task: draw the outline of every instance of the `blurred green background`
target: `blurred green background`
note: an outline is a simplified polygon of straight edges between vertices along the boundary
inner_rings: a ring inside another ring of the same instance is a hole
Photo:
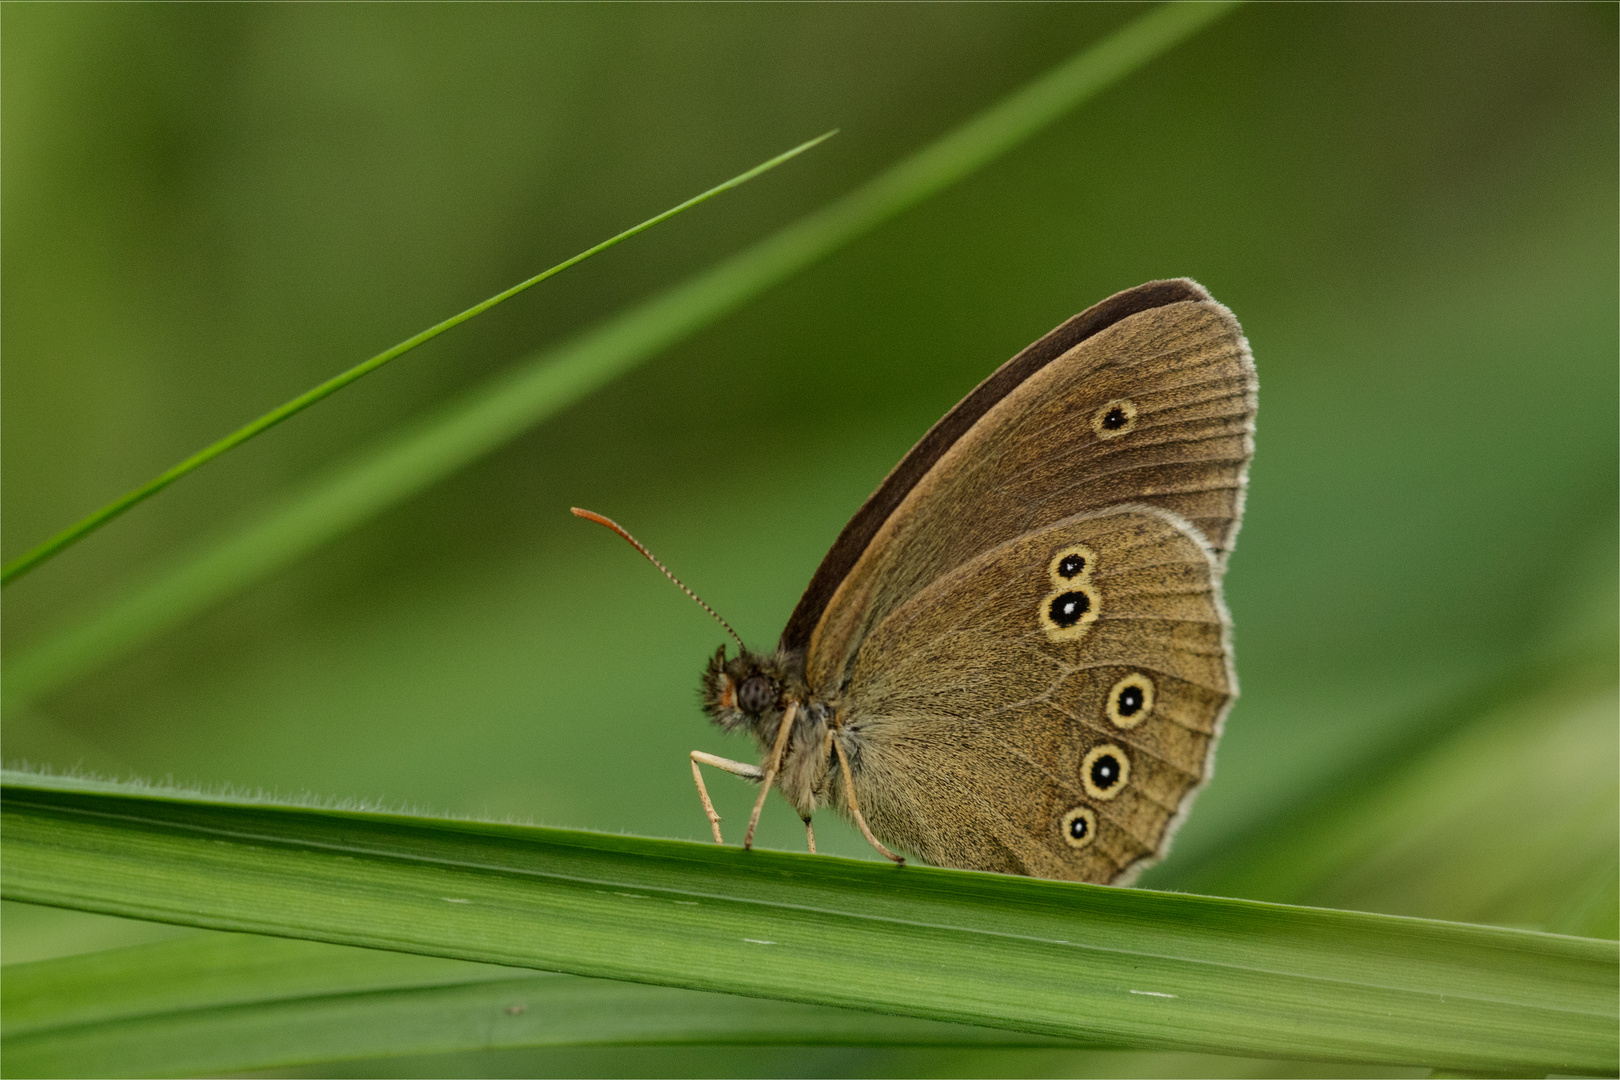
[[[567,515],[571,503],[614,515],[758,646],[774,638],[840,525],[926,427],[997,364],[1078,309],[1151,277],[1193,276],[1239,315],[1258,359],[1262,405],[1247,522],[1228,579],[1242,687],[1211,784],[1151,886],[1616,935],[1617,134],[1615,6],[1567,5],[1254,5],[1224,19],[994,164],[419,497],[60,693],[6,715],[6,761],[695,839],[708,837],[684,758],[691,748],[748,757],[698,713],[697,675],[721,632],[618,540]],[[701,269],[830,200],[1142,11],[1131,5],[11,5],[0,11],[0,226],[4,235],[3,548],[7,559],[253,416],[437,320],[824,129],[843,129],[826,145],[477,319],[184,481],[5,591],[8,656],[83,618],[206,534],[460,389]],[[677,1050],[512,1054],[362,1066],[375,1072],[882,1074],[1265,1072],[1256,1063],[1024,1051],[992,1055]],[[105,947],[170,930],[6,905],[6,961]],[[779,800],[767,806],[763,843],[798,849],[803,832]],[[753,789],[715,777],[718,806],[735,832]],[[864,857],[858,834],[818,820],[825,849]]]

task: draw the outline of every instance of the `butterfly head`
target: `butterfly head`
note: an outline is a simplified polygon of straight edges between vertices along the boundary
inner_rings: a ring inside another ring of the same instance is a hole
[[[805,699],[802,665],[782,653],[764,654],[742,648],[736,657],[728,657],[723,645],[710,660],[703,677],[701,693],[704,711],[721,727],[728,731],[762,732],[767,729],[774,731],[777,721],[791,701]]]

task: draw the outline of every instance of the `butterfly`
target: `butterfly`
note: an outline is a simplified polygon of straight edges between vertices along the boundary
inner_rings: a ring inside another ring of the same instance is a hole
[[[778,789],[804,822],[814,852],[813,814],[825,806],[850,818],[878,851],[899,863],[906,852],[934,865],[1125,885],[1162,854],[1210,772],[1224,718],[1237,692],[1221,579],[1242,517],[1256,410],[1257,381],[1249,347],[1234,316],[1191,279],[1154,281],[1117,294],[1066,321],[1001,366],[930,429],[850,520],[816,571],[772,652],[717,650],[701,677],[703,710],[724,730],[751,735],[764,757],[760,767],[693,751],[692,771],[717,843],[722,835],[699,765],[713,765],[761,784],[744,843],[749,847],[767,794]]]

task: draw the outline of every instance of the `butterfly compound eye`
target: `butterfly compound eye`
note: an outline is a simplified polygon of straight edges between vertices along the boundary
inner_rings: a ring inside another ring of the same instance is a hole
[[[1137,417],[1137,409],[1132,401],[1125,399],[1115,399],[1101,406],[1093,415],[1092,426],[1095,433],[1100,439],[1107,439],[1128,433],[1134,428]]]
[[[770,680],[762,676],[756,675],[750,677],[743,682],[737,693],[738,706],[745,712],[756,714],[763,713],[776,704],[776,691]]]
[[[1086,756],[1081,767],[1081,779],[1087,794],[1099,800],[1110,800],[1117,796],[1128,783],[1130,772],[1129,759],[1119,747],[1112,744],[1105,744],[1092,749]]]
[[[1061,820],[1061,829],[1065,842],[1072,848],[1084,848],[1094,842],[1097,828],[1096,816],[1089,807],[1079,806],[1068,811]]]

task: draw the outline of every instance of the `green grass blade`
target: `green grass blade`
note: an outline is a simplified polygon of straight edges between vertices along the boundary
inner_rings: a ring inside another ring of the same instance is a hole
[[[291,417],[426,342],[571,267],[611,247],[770,170],[836,134],[829,131],[638,224],[411,337],[303,393],[190,456],[164,472],[51,537],[0,569],[0,587],[44,562],[199,467]]]
[[[1162,4],[849,194],[704,273],[523,363],[283,496],[240,526],[203,545],[88,619],[49,638],[6,665],[4,676],[7,709],[56,689],[455,471],[918,202],[980,168],[1093,95],[1214,21],[1233,3]]]
[[[502,1048],[656,1044],[838,1045],[960,1047],[1063,1047],[1075,1044],[1036,1035],[773,1000],[748,998],[268,937],[210,935],[7,967],[0,994],[6,1029],[0,1043],[8,1074],[33,1076],[202,1075],[366,1058]]]
[[[397,1055],[439,1054],[499,1048],[675,1043],[980,1047],[1023,1038],[1041,1045],[1070,1045],[989,1029],[634,984],[613,983],[421,956],[250,935],[208,935],[6,968],[0,987],[0,1055],[28,1075],[205,1074]],[[1159,882],[1195,892],[1526,926],[1592,937],[1620,937],[1615,923],[1614,668],[1612,634],[1593,647],[1566,643],[1548,659],[1539,653],[1441,706],[1417,712],[1403,726],[1408,736],[1375,759],[1355,763],[1334,783]],[[1516,812],[1514,792],[1526,773],[1561,777],[1530,816]]]
[[[0,885],[6,898],[158,920],[903,1015],[1128,1046],[1503,1071],[1613,1072],[1619,1062],[1616,943],[1506,929],[864,862],[610,835],[124,791],[114,786],[11,774],[0,798]]]
[[[1045,1047],[1071,1045],[990,1029],[635,984],[606,982],[405,954],[249,935],[211,935],[8,967],[0,987],[0,1055],[27,1075],[206,1074],[389,1056],[586,1045],[709,1044],[985,1047],[1024,1039]],[[1593,937],[1615,937],[1614,757],[1591,749],[1615,738],[1613,642],[1589,652],[1569,647],[1506,670],[1450,703],[1412,716],[1408,737],[1375,760],[1356,763],[1339,781],[1161,882],[1197,892],[1521,925]],[[1512,790],[1527,772],[1561,776],[1533,817],[1513,812]]]

